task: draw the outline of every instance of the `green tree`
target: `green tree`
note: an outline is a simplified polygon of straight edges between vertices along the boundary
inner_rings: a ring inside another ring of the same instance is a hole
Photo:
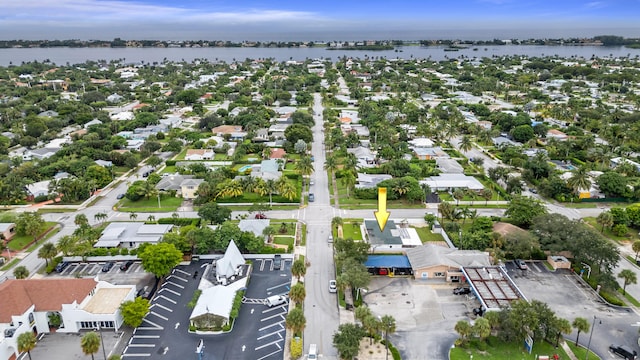
[[[301,176],[308,176],[312,174],[314,170],[313,162],[311,161],[311,157],[309,156],[302,156],[295,164],[295,169],[300,172]]]
[[[46,265],[48,268],[48,261],[56,256],[58,252],[56,248],[55,244],[51,243],[52,242],[48,242],[44,244],[41,247],[38,252],[38,257],[41,258],[45,259]]]
[[[29,275],[29,270],[24,266],[19,266],[14,269],[13,274],[16,279],[26,279]]]
[[[183,254],[172,244],[164,243],[160,243],[146,246],[143,251],[138,253],[138,257],[141,259],[143,269],[155,275],[157,280],[169,274],[173,268],[181,262]]]
[[[131,221],[135,221],[137,218],[138,217],[137,213],[133,212],[131,212],[129,216],[129,217]]]
[[[354,187],[357,182],[357,179],[354,174],[350,171],[345,171],[340,179],[342,184],[346,189],[346,194],[347,198],[350,197],[350,190]]]
[[[482,317],[480,317],[476,319],[474,324],[472,330],[475,336],[479,337],[481,341],[483,341],[490,335],[491,331],[491,327],[488,320]]]
[[[602,212],[598,215],[596,219],[597,223],[601,225],[601,233],[603,233],[605,228],[609,228],[614,225],[614,218],[611,212],[612,211],[607,210],[607,211]],[[640,244],[638,247],[638,251],[636,251],[636,258],[637,260],[637,255],[640,250]]]
[[[133,328],[136,328],[141,325],[144,318],[147,314],[149,312],[150,304],[149,300],[141,297],[138,297],[133,300],[123,302],[120,306],[120,310],[123,317],[123,323]]]
[[[27,352],[30,360],[31,358],[30,352],[35,348],[37,340],[35,335],[32,331],[28,331],[23,333],[18,336],[17,341],[18,350],[20,353]]]
[[[459,146],[460,150],[464,152],[467,152],[472,149],[473,145],[470,137],[466,135],[464,135],[461,139]]]
[[[632,245],[632,249],[635,253],[635,259],[637,262],[638,258],[638,254],[640,253],[640,240],[635,240]]]
[[[304,260],[300,258],[294,261],[291,267],[291,271],[292,275],[296,277],[299,282],[300,278],[304,276],[306,274],[306,270],[307,268]]]
[[[202,205],[198,211],[198,216],[205,220],[209,221],[211,225],[212,224],[221,224],[228,220],[230,220],[231,216],[231,210],[225,206],[221,206],[216,203],[207,203]]]
[[[384,315],[381,319],[381,329],[383,330],[385,339],[385,344],[387,357],[388,357],[388,353],[389,343],[388,337],[391,332],[391,334],[395,333],[396,329],[396,325],[395,318],[389,315]]]
[[[95,359],[93,355],[99,351],[100,347],[100,339],[99,335],[95,332],[88,332],[82,336],[81,341],[81,346],[83,353],[91,355],[92,360]]]
[[[40,213],[34,212],[23,212],[17,217],[16,222],[16,232],[19,234],[32,236],[35,240],[38,235],[42,232],[45,222]]]
[[[286,327],[293,331],[294,335],[302,333],[306,325],[306,320],[303,309],[300,307],[294,307],[289,313],[286,318],[285,323]]]
[[[588,169],[584,166],[582,166],[577,169],[573,171],[571,177],[567,181],[567,183],[572,190],[577,194],[582,190],[589,190],[591,183],[590,176],[588,173]]]
[[[460,341],[462,344],[466,343],[470,335],[472,334],[473,330],[471,326],[467,320],[459,320],[455,325],[454,329],[458,334],[460,337]]]
[[[74,219],[74,224],[79,227],[88,226],[89,224],[89,222],[87,216],[84,214],[77,214]]]
[[[450,203],[446,202],[441,202],[438,206],[438,212],[440,213],[441,217],[441,221],[444,226],[444,219],[451,219],[453,214],[455,210],[454,206]]]
[[[588,332],[590,328],[590,325],[587,319],[582,317],[576,317],[572,323],[572,327],[576,329],[577,331],[577,335],[575,345],[578,346],[579,337],[581,332]]]
[[[294,285],[291,288],[289,292],[289,298],[297,304],[302,304],[306,296],[306,291],[303,283],[298,282]]]
[[[108,214],[105,212],[99,212],[94,215],[94,220],[98,221],[103,222],[108,218]]]
[[[332,228],[336,228],[337,230],[337,227],[342,225],[343,224],[343,220],[341,217],[337,216],[333,217],[331,222]]]
[[[557,331],[556,338],[556,347],[560,346],[559,345],[559,341],[562,334],[570,334],[572,330],[572,326],[570,322],[566,319],[562,318],[558,318],[556,317],[553,325],[556,331]]]
[[[359,354],[360,341],[365,335],[364,329],[358,325],[350,323],[346,323],[339,326],[337,331],[333,337],[333,344],[336,348],[341,359],[352,359]]]
[[[363,327],[367,332],[370,338],[370,345],[372,344],[374,336],[382,329],[382,324],[380,320],[376,317],[372,315],[370,315],[365,317],[361,320]]]
[[[514,224],[527,227],[531,225],[534,218],[547,213],[545,206],[538,200],[532,198],[520,196],[514,196],[505,212],[505,216],[509,217]]]
[[[624,283],[623,284],[623,295],[626,295],[626,286],[629,284],[636,284],[637,282],[637,277],[635,272],[631,270],[627,269],[623,269],[618,275],[618,277],[623,279]]]
[[[109,184],[112,180],[112,172],[108,168],[97,165],[90,165],[86,170],[82,178],[94,180],[97,187],[102,188]]]

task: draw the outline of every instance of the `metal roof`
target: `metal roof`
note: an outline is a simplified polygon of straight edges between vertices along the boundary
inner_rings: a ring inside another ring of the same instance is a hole
[[[527,300],[525,296],[513,282],[502,266],[488,266],[486,267],[463,267],[462,270],[473,291],[481,302],[483,308],[488,311],[498,311],[505,307],[509,306],[510,302],[521,299]]]
[[[390,268],[412,268],[407,256],[401,255],[369,255],[367,260],[365,263],[365,267]]]

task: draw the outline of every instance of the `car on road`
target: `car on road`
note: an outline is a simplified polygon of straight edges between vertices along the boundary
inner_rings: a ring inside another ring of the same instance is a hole
[[[70,263],[68,262],[62,262],[58,264],[55,269],[56,272],[60,273],[65,270],[64,269],[70,265]]]
[[[338,292],[337,291],[337,284],[336,280],[330,280],[329,283],[329,292],[334,293]]]
[[[108,272],[112,269],[115,264],[115,262],[113,261],[107,261],[109,262],[105,263],[102,269],[102,272]]]
[[[467,287],[458,287],[454,289],[453,290],[453,294],[458,295],[462,295],[469,294],[471,293],[471,289]]]
[[[120,199],[123,199],[125,196],[125,194],[121,193],[122,194],[119,194],[115,197],[119,200]]]
[[[630,360],[636,360],[637,358],[637,351],[633,350],[627,346],[623,345],[617,345],[613,344],[609,346],[609,350],[614,354],[625,359]]]
[[[281,255],[279,254],[275,254],[274,257],[273,264],[274,270],[279,270],[281,267],[282,262]]]
[[[268,218],[265,214],[261,213],[259,213],[255,215],[255,219],[266,219]]]
[[[309,202],[314,202],[315,198],[314,194],[313,193],[309,193],[308,199],[309,197]]]
[[[317,345],[315,344],[310,344],[309,351],[307,358],[309,360],[314,360],[318,359],[317,349]]]
[[[310,179],[310,184],[309,182],[310,186],[311,186],[315,185],[315,181],[312,179]]]
[[[129,269],[134,262],[133,260],[129,260],[121,264],[120,269],[121,271],[125,271]]]
[[[334,236],[330,235],[328,237],[328,242],[331,243],[333,242],[333,237]]]
[[[528,268],[524,260],[520,259],[516,259],[515,262],[516,266],[520,269],[523,270],[527,270]]]

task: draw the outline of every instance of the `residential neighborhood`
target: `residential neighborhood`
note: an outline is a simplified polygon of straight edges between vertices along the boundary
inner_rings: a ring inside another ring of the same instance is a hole
[[[609,358],[618,353],[610,344],[638,351],[640,219],[639,65],[637,57],[575,57],[507,55],[491,57],[452,57],[442,61],[371,56],[278,61],[272,59],[133,62],[124,59],[63,65],[49,62],[30,62],[0,68],[0,235],[0,300],[0,360],[34,356],[65,334],[75,334],[62,358],[87,358],[101,352],[108,359],[139,357],[227,354],[225,358],[300,359],[315,351],[325,359],[441,359],[496,358],[496,351],[507,351],[514,359],[536,354],[558,359]],[[82,345],[98,337],[110,339],[87,353]],[[388,213],[384,224],[377,219],[379,211]]]

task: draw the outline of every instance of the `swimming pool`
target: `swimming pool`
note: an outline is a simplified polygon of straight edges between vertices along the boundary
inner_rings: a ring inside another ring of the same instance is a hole
[[[239,174],[240,173],[242,173],[252,168],[252,165],[245,165],[238,169]]]

